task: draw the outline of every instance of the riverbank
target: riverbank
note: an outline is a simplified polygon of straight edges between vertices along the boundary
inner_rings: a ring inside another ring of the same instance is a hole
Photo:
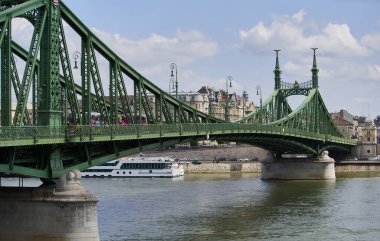
[[[185,173],[260,173],[261,171],[261,163],[257,161],[253,162],[243,163],[240,162],[234,163],[218,163],[202,162],[199,164],[194,164],[190,162],[184,164],[184,167]]]
[[[341,162],[336,162],[335,165],[335,172],[338,173],[344,173],[363,172],[380,172],[380,161],[343,161]]]
[[[156,156],[169,156],[177,158],[182,161],[184,164],[185,173],[261,173],[261,161],[268,158],[272,158],[271,154],[263,149],[247,145],[237,145],[239,146],[219,147],[203,147],[188,149],[170,149],[149,151],[144,153],[145,156],[153,157]],[[373,172],[380,172],[380,161],[339,161],[335,163],[335,172],[338,173]],[[193,163],[194,159],[197,161]]]
[[[239,173],[261,173],[261,163],[257,161],[258,162],[251,162],[245,163],[241,162],[233,163],[216,163],[202,162],[199,164],[188,163],[184,164],[185,173]],[[344,173],[370,172],[380,172],[380,162],[361,162],[339,162],[335,163],[335,171],[337,174]]]

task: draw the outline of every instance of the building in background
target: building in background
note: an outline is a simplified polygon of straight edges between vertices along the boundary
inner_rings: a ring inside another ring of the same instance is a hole
[[[358,132],[358,125],[357,120],[354,120],[354,116],[347,111],[345,110],[340,110],[339,112],[331,113],[330,114],[331,117],[339,129],[343,134],[346,138],[353,139],[359,139]]]
[[[353,149],[352,154],[360,159],[366,160],[367,159],[372,159],[379,155],[379,150],[378,146],[379,140],[378,133],[378,126],[375,126],[380,124],[380,117],[374,120],[363,116],[354,116],[345,110],[341,110],[338,112],[332,113],[330,114],[332,119],[345,137],[352,139],[358,139],[361,143]]]
[[[374,121],[369,118],[363,117],[357,117],[358,123],[358,128],[360,131],[360,138],[361,142],[359,154],[359,158],[363,159],[367,159],[367,158],[371,159],[377,156],[378,155],[377,146],[377,142],[378,138],[377,133],[377,128],[374,123]]]

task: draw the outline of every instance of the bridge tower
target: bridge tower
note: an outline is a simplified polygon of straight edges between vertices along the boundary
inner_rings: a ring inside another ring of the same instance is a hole
[[[265,160],[262,164],[261,175],[262,179],[335,179],[335,174],[334,159],[328,156],[328,152],[324,151],[319,157],[308,156],[305,158],[297,158],[304,155],[289,155],[287,159],[280,155],[275,156],[273,160]],[[312,76],[311,83],[301,83],[295,82],[293,86],[285,83],[281,83],[281,71],[279,66],[278,53],[281,50],[274,50],[276,53],[276,63],[274,72],[275,76],[275,91],[279,91],[280,94],[276,96],[274,102],[277,120],[280,118],[283,111],[280,104],[281,102],[286,103],[285,97],[292,95],[299,94],[307,95],[313,89],[318,89],[318,74],[319,70],[317,66],[316,55],[316,50],[319,48],[312,48],[313,52]],[[311,111],[306,112],[306,115],[312,115],[314,122],[310,127],[319,134],[319,112],[320,104],[314,103],[311,107]]]

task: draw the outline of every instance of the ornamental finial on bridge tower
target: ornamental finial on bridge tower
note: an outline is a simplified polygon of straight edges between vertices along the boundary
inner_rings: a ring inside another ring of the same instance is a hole
[[[276,64],[274,72],[275,76],[275,89],[280,89],[281,79],[281,71],[279,65],[278,53],[280,50],[281,49],[276,49],[274,50],[276,53]]]
[[[318,75],[319,69],[317,68],[316,55],[316,50],[319,48],[310,48],[312,49],[314,53],[313,58],[313,66],[311,70],[312,74],[312,82],[313,88],[317,88],[318,86]]]

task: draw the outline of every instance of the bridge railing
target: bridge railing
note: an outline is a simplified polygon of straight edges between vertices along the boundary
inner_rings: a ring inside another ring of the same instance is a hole
[[[9,127],[0,127],[0,146],[22,145],[33,144],[46,144],[83,141],[97,141],[117,139],[119,140],[168,137],[185,136],[198,136],[232,134],[237,133],[279,135],[283,136],[298,137],[329,142],[333,142],[352,145],[356,141],[319,133],[315,133],[304,130],[294,129],[276,126],[257,124],[227,123],[214,123],[210,124],[198,123],[187,123],[181,124],[152,124],[148,125],[108,126],[67,126],[57,127],[35,126]]]
[[[36,137],[43,138],[58,138],[65,137],[66,129],[68,128],[62,127],[57,127],[49,128],[42,126],[25,126],[21,127],[0,127],[0,140],[11,140],[24,139],[28,139]]]

